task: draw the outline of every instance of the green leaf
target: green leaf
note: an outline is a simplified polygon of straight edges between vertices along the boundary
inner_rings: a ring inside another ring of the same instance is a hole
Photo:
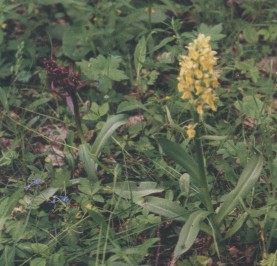
[[[237,109],[248,117],[256,119],[258,122],[264,112],[264,104],[258,97],[249,95],[243,97],[242,101],[237,101],[235,102],[235,106]]]
[[[243,31],[243,35],[245,39],[248,43],[255,44],[258,40],[258,34],[256,30],[253,26],[249,25],[249,26],[244,27]]]
[[[81,160],[84,164],[84,167],[88,175],[88,177],[92,180],[96,180],[97,178],[97,165],[95,161],[99,155],[102,149],[112,135],[116,130],[119,127],[124,124],[128,121],[128,116],[124,114],[120,114],[111,117],[108,119],[95,140],[92,146],[89,146],[89,144],[81,144],[79,147],[78,152]]]
[[[92,196],[98,192],[99,191],[101,182],[99,181],[92,183],[87,179],[83,178],[82,178],[78,186],[79,191],[87,195]]]
[[[173,219],[179,221],[186,221],[188,214],[189,214],[187,210],[186,210],[180,205],[176,202],[174,202],[170,200],[152,196],[148,196],[144,198],[144,199],[136,201],[136,205],[137,204],[143,207],[156,214],[158,214],[170,219]]]
[[[8,246],[10,245],[5,245],[4,247],[4,251],[3,249],[1,250],[0,265],[14,266],[15,264],[15,251],[14,247]]]
[[[246,75],[246,77],[250,77],[253,82],[256,83],[258,82],[259,74],[259,70],[256,65],[254,59],[248,59],[244,61],[239,60],[235,62],[235,68],[241,71],[241,73]]]
[[[56,253],[52,254],[49,258],[48,265],[55,266],[65,266],[66,264],[66,262],[64,252],[63,250],[60,250]]]
[[[30,208],[35,209],[36,209],[43,203],[47,201],[57,192],[58,188],[52,188],[50,187],[41,192],[40,193],[39,195],[34,197],[35,198],[28,197],[27,194],[24,198],[27,202]]]
[[[135,49],[134,58],[134,62],[137,75],[138,78],[140,76],[140,72],[142,67],[142,65],[145,61],[146,57],[146,41],[144,35],[139,41]]]
[[[0,205],[0,237],[3,231],[2,230],[4,226],[7,219],[10,219],[10,215],[13,209],[14,209],[20,198],[22,198],[23,194],[23,189],[20,189],[15,192],[9,197],[3,198],[1,198]]]
[[[17,244],[18,249],[25,251],[32,254],[47,255],[49,255],[49,246],[45,244],[38,243],[22,242]]]
[[[203,33],[204,35],[209,36],[211,37],[211,41],[218,41],[224,38],[227,35],[221,34],[223,28],[221,23],[214,26],[209,26],[203,23],[201,24],[200,25],[198,31],[199,33]]]
[[[62,48],[64,54],[74,60],[79,60],[83,58],[90,50],[90,47],[86,44],[84,36],[83,29],[81,26],[70,26],[64,33],[63,35],[62,42],[63,43]]]
[[[158,138],[158,142],[161,146],[165,154],[175,161],[177,163],[183,167],[191,177],[191,182],[195,183],[198,185],[202,184],[201,183],[201,178],[200,178],[197,165],[193,158],[178,144],[163,138]]]
[[[124,124],[128,121],[128,116],[123,114],[119,114],[111,117],[107,120],[96,139],[91,148],[91,152],[96,156],[98,156],[103,147],[107,142],[109,138],[110,138],[117,128]]]
[[[81,144],[78,149],[78,153],[81,161],[83,162],[85,171],[88,175],[88,178],[91,180],[96,180],[97,178],[97,169],[96,171],[97,166],[93,158],[89,144],[85,143],[86,144]]]
[[[7,111],[9,110],[9,105],[8,100],[7,93],[4,89],[0,87],[0,102],[6,112]]]
[[[174,258],[177,259],[183,254],[190,249],[194,242],[200,230],[200,224],[204,218],[205,219],[210,213],[211,212],[200,210],[197,211],[191,214],[184,226],[182,227],[177,244],[174,250]]]
[[[170,42],[174,41],[175,39],[175,37],[167,37],[165,38],[157,45],[151,50],[151,54],[152,53],[158,50],[163,47]]]
[[[117,112],[118,113],[140,109],[146,110],[146,109],[143,104],[138,101],[134,99],[131,99],[133,100],[121,102],[118,107]]]
[[[124,73],[123,71],[118,69],[120,65],[122,60],[121,57],[117,56],[113,56],[113,55],[106,58],[102,55],[97,56],[99,57],[93,58],[92,58],[88,61],[83,60],[83,61],[76,64],[80,66],[82,73],[90,79],[95,80],[100,80],[104,78],[108,78],[111,80],[115,81],[119,81],[124,80],[128,78]]]
[[[186,173],[185,173],[180,177],[179,182],[180,190],[185,194],[183,195],[187,196],[189,195],[190,187],[190,175]]]
[[[236,221],[232,226],[226,233],[224,237],[224,239],[230,239],[230,237],[231,237],[244,225],[246,220],[248,216],[248,213],[246,212],[242,214],[241,214]]]
[[[277,251],[274,252],[276,253],[264,254],[264,256],[261,262],[260,263],[261,266],[276,266],[277,264]]]
[[[84,120],[89,120],[93,121],[97,120],[101,117],[107,114],[109,110],[109,104],[107,103],[101,104],[103,105],[98,105],[97,103],[93,102],[91,105],[90,111],[85,115],[83,117]]]
[[[37,100],[36,100],[29,105],[28,108],[32,110],[36,109],[37,107],[43,105],[51,100],[51,98],[41,98]]]
[[[236,186],[226,197],[224,201],[220,207],[218,212],[216,215],[216,220],[218,224],[222,222],[223,219],[233,211],[235,207],[239,204],[240,200],[241,199],[245,198],[249,192],[254,186],[259,177],[262,170],[263,164],[263,158],[260,154],[260,156],[254,155],[249,161],[242,173]]]
[[[131,199],[135,198],[133,199],[139,198],[155,193],[159,193],[165,190],[162,188],[157,188],[157,183],[155,182],[140,182],[126,181],[124,182],[118,182],[114,187],[114,193],[124,198]]]
[[[36,259],[32,259],[30,262],[30,266],[46,266],[47,262],[45,258],[34,258]]]
[[[109,104],[107,103],[102,104],[99,108],[99,115],[102,116],[106,115],[108,113],[109,109]]]

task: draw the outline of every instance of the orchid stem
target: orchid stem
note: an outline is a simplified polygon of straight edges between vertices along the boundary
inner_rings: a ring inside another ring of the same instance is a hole
[[[74,110],[74,117],[77,129],[78,134],[80,139],[82,143],[86,143],[85,137],[82,128],[81,123],[81,119],[79,110],[78,101],[77,97],[76,92],[72,92],[70,96],[71,96],[72,101]]]
[[[197,124],[196,129],[196,134],[194,139],[196,154],[196,158],[198,166],[201,179],[201,184],[202,190],[201,188],[201,193],[203,193],[203,197],[205,201],[203,203],[207,209],[209,211],[214,212],[214,209],[213,209],[211,197],[209,193],[208,183],[207,179],[206,170],[204,159],[204,156],[202,144],[200,137],[199,115],[199,114],[194,111],[192,111],[192,115],[194,123]]]

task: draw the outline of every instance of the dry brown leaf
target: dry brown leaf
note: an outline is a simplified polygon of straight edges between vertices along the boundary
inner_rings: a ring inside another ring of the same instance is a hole
[[[256,64],[259,70],[267,75],[273,74],[271,75],[277,75],[277,57],[275,56],[267,56],[269,57],[265,57]]]

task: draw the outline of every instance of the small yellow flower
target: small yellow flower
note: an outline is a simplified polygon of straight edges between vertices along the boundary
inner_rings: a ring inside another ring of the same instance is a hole
[[[196,123],[195,125],[191,124],[190,123],[187,127],[187,131],[186,132],[189,138],[194,138],[196,134],[195,127],[196,127]]]
[[[3,30],[7,29],[8,25],[7,23],[3,23],[2,25],[1,23],[1,27]]]
[[[196,61],[198,59],[199,55],[199,54],[196,50],[196,49],[190,46],[188,48],[189,52],[188,56],[194,60]]]
[[[196,109],[198,114],[203,115],[204,111],[203,113],[203,106],[202,102],[199,102]]]

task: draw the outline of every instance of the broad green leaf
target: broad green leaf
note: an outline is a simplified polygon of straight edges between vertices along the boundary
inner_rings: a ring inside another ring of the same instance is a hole
[[[190,175],[186,173],[185,173],[180,177],[179,182],[180,190],[185,194],[183,195],[187,196],[189,195],[190,187]]]
[[[84,167],[87,173],[89,178],[92,180],[96,180],[97,178],[97,165],[95,161],[99,155],[102,149],[112,135],[116,130],[119,127],[124,124],[128,121],[128,116],[124,114],[120,114],[111,117],[108,119],[103,127],[100,132],[92,146],[89,146],[89,144],[82,144],[80,145],[78,150],[81,161],[84,163]]]
[[[111,117],[107,120],[96,139],[91,148],[91,152],[96,156],[98,156],[104,146],[115,131],[117,128],[124,124],[128,121],[128,116],[123,114],[119,114]]]
[[[173,160],[184,168],[191,177],[191,182],[196,184],[199,185],[201,184],[201,181],[198,170],[198,167],[196,163],[192,157],[178,144],[163,138],[158,138],[158,142],[161,146],[165,154],[171,158]]]
[[[243,97],[242,101],[236,101],[235,103],[235,107],[241,112],[247,116],[247,117],[257,119],[255,120],[259,121],[261,117],[264,112],[264,104],[258,97],[248,95],[250,96],[247,96]]]
[[[249,43],[253,44],[257,42],[258,40],[258,36],[257,32],[254,27],[249,25],[249,26],[244,27],[243,31],[243,35],[246,41]]]
[[[69,26],[63,35],[62,42],[63,43],[62,48],[64,54],[74,60],[79,60],[83,58],[90,50],[90,49],[85,40],[84,36],[83,27],[81,26]]]
[[[12,211],[16,206],[16,205],[21,197],[22,199],[23,193],[23,189],[20,189],[15,192],[9,197],[3,198],[1,198],[0,203],[0,237],[4,226],[7,219],[9,219]]]
[[[274,252],[276,253],[264,254],[264,256],[261,262],[260,263],[261,266],[276,266],[277,264],[277,251]]]
[[[191,214],[184,226],[182,227],[177,244],[174,250],[174,257],[177,259],[184,253],[190,249],[194,242],[200,230],[200,224],[204,218],[205,219],[210,213],[211,212],[200,210],[197,211]]]
[[[108,57],[107,58],[102,55],[97,56],[99,57],[93,58],[92,58],[88,61],[83,60],[83,61],[76,64],[80,66],[82,73],[90,79],[93,80],[101,80],[104,78],[108,78],[111,80],[115,81],[119,81],[124,80],[128,78],[124,73],[122,70],[119,70],[120,64],[122,60],[121,57],[112,55]]]
[[[107,114],[109,110],[109,104],[107,103],[105,103],[100,106],[99,107],[99,112],[100,116],[103,116]]]
[[[38,243],[22,242],[20,243],[18,243],[17,246],[19,249],[27,252],[32,254],[49,255],[49,246],[45,244]]]
[[[48,265],[55,266],[64,266],[66,265],[66,261],[65,257],[64,252],[61,248],[57,253],[52,254],[49,258]]]
[[[47,264],[47,262],[45,258],[34,258],[36,259],[32,259],[30,262],[30,266],[46,266]]]
[[[83,178],[80,181],[78,188],[81,192],[89,196],[92,196],[97,193],[100,189],[101,180],[93,183],[88,180],[89,179]]]
[[[108,113],[109,109],[109,104],[107,103],[102,104],[104,105],[98,105],[97,103],[93,102],[91,105],[90,111],[86,114],[83,117],[84,120],[93,120],[91,121],[97,120],[102,116],[106,115]]]
[[[206,36],[210,36],[212,41],[217,41],[222,39],[227,35],[225,35],[221,33],[223,29],[223,28],[221,23],[214,26],[209,26],[203,23],[199,26],[198,32],[201,33],[205,34]]]
[[[15,251],[14,247],[13,247],[9,245],[5,245],[4,247],[5,248],[1,250],[0,265],[10,266],[14,266],[15,264]]]
[[[224,239],[228,239],[234,235],[245,223],[246,220],[248,216],[248,213],[246,212],[241,215],[240,215],[236,221],[232,226],[226,233],[224,237]]]
[[[147,182],[140,182],[126,181],[124,182],[118,182],[114,187],[114,192],[118,195],[124,198],[130,199],[134,198],[139,198],[155,193],[159,193],[165,190],[162,188],[157,188],[157,183],[155,182],[151,182],[145,181]]]
[[[263,164],[263,158],[262,156],[254,155],[249,161],[242,173],[236,186],[226,197],[224,201],[220,207],[218,212],[216,216],[216,220],[218,224],[222,222],[222,220],[234,210],[239,203],[241,199],[245,198],[249,192],[254,186],[259,177],[262,170]]]
[[[118,107],[117,112],[118,113],[140,109],[146,110],[146,109],[143,104],[138,101],[134,99],[131,99],[133,100],[121,102]]]
[[[172,219],[179,221],[186,221],[187,217],[189,213],[180,205],[176,202],[174,202],[170,200],[152,196],[148,196],[143,199],[135,202],[137,204],[147,209],[152,212],[163,216],[167,218]]]
[[[86,144],[81,144],[78,149],[78,153],[81,161],[83,162],[85,170],[88,175],[88,178],[91,180],[96,180],[97,178],[97,166],[93,158],[89,144],[85,143]],[[96,157],[95,155],[94,159]]]
[[[257,68],[256,63],[254,59],[252,58],[244,61],[238,60],[235,63],[235,68],[241,71],[241,73],[246,75],[246,77],[250,77],[253,82],[256,83],[258,82],[259,76],[260,76],[258,66]]]
[[[41,204],[47,201],[57,192],[58,188],[52,188],[50,187],[46,189],[45,190],[40,192],[38,196],[36,196],[33,198],[29,196],[26,195],[24,198],[27,203],[28,204],[30,208],[34,209],[38,208]]]
[[[142,65],[145,61],[146,57],[146,42],[145,37],[142,37],[139,41],[135,49],[134,57],[134,61],[137,77],[141,76],[140,75],[140,73],[142,66]]]

